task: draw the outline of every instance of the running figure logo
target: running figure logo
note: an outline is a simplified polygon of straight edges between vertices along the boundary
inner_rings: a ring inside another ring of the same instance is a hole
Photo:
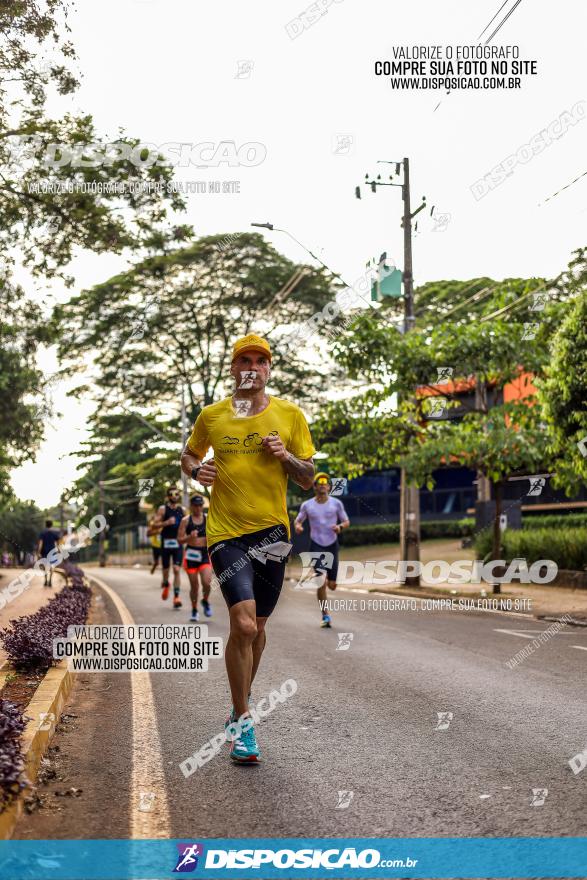
[[[447,384],[450,380],[453,374],[453,366],[443,366],[441,367],[437,367],[437,377],[436,384]]]
[[[47,731],[51,729],[51,725],[55,720],[55,714],[50,712],[39,712],[39,722],[38,731]]]
[[[332,147],[332,152],[337,155],[349,155],[353,152],[354,138],[353,134],[342,133],[338,133],[333,136]]]
[[[522,336],[522,340],[533,340],[536,336],[539,324],[535,322],[524,322],[523,324],[524,330]]]
[[[139,791],[139,803],[138,810],[140,811],[147,812],[151,811],[155,798],[155,794],[152,792]]]
[[[249,79],[254,66],[254,61],[250,59],[242,59],[237,61],[237,72],[234,78],[245,79]]]
[[[197,866],[198,862],[198,857],[203,855],[203,848],[202,844],[196,843],[188,844],[186,843],[176,844],[179,852],[178,860],[173,872],[177,872],[181,873],[188,872],[193,872]]]
[[[299,553],[302,564],[302,573],[294,589],[303,590],[317,589],[323,584],[326,571],[332,567],[334,559],[334,555],[330,552],[308,551]]]
[[[351,646],[351,642],[354,637],[354,633],[338,633],[338,642],[336,650],[349,650]]]
[[[339,810],[346,809],[350,806],[354,796],[354,791],[338,791],[338,801],[335,808]]]
[[[527,495],[530,496],[540,496],[544,487],[546,483],[546,479],[538,477],[529,477],[530,486]]]
[[[437,712],[438,720],[435,730],[444,730],[448,729],[452,720],[454,716],[452,712]]]
[[[446,230],[451,219],[451,213],[436,213],[431,216],[435,224],[432,229],[431,232],[439,231],[441,232]]]
[[[434,418],[443,418],[445,411],[445,399],[440,397],[432,397],[428,399],[428,407],[427,416],[429,419]]]
[[[241,381],[238,387],[240,389],[249,389],[253,387],[253,383],[258,373],[254,370],[250,370],[248,371],[241,371]]]
[[[235,415],[238,417],[247,417],[252,405],[252,401],[247,399],[238,399],[234,401],[235,409]]]
[[[154,484],[154,479],[149,478],[147,479],[139,479],[139,485],[138,490],[136,494],[139,497],[144,497],[148,496],[153,488]]]
[[[537,293],[533,294],[533,302],[530,307],[530,311],[542,311],[545,307],[548,301],[549,297],[549,293],[543,292],[545,293]]]
[[[532,795],[531,806],[539,806],[543,805],[548,794],[548,788],[533,788],[532,791]]]
[[[347,483],[347,478],[334,478],[332,482],[332,487],[329,494],[336,497],[344,494],[346,489]]]

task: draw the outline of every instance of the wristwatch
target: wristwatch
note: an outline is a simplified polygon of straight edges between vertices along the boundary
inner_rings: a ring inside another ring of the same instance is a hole
[[[199,471],[201,470],[201,464],[200,466],[194,467],[191,472],[191,476],[193,480],[197,480]]]

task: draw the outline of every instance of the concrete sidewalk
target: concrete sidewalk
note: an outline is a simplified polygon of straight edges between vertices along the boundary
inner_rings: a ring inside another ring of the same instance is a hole
[[[0,611],[0,629],[6,628],[12,620],[33,614],[49,601],[55,594],[61,590],[65,583],[65,578],[57,572],[53,571],[52,588],[43,587],[43,574],[35,575],[28,587],[19,595],[11,599]],[[14,569],[4,568],[0,570],[0,591],[5,589],[12,580],[20,576],[26,570],[22,568]],[[6,653],[0,643],[0,666],[6,659]]]

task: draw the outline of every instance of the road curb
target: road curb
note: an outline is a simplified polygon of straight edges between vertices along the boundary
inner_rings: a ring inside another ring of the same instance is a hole
[[[561,612],[560,614],[550,614],[548,615],[544,614],[536,615],[536,619],[541,620],[563,623],[570,626],[587,627],[587,620],[577,619],[572,618],[566,619],[568,615]]]
[[[50,667],[25,710],[24,715],[29,719],[22,736],[22,750],[24,762],[24,773],[27,785],[0,816],[0,840],[10,840],[17,822],[24,810],[24,801],[35,783],[41,761],[45,754],[58,722],[64,705],[72,689],[75,674],[68,670],[64,660],[55,666]],[[2,673],[11,672],[4,664]]]

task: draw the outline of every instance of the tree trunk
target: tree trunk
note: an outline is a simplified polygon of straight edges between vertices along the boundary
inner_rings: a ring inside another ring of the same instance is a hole
[[[502,542],[501,535],[500,519],[502,510],[502,497],[503,485],[501,481],[493,483],[495,503],[495,516],[493,528],[492,557],[494,561],[501,558],[501,546]],[[493,593],[498,595],[501,591],[501,583],[493,583]]]
[[[485,379],[478,375],[474,377],[475,381],[475,411],[479,413],[487,414],[488,410],[487,401],[487,387]],[[491,485],[489,480],[479,469],[477,472],[477,501],[481,503],[489,502],[491,497]]]

